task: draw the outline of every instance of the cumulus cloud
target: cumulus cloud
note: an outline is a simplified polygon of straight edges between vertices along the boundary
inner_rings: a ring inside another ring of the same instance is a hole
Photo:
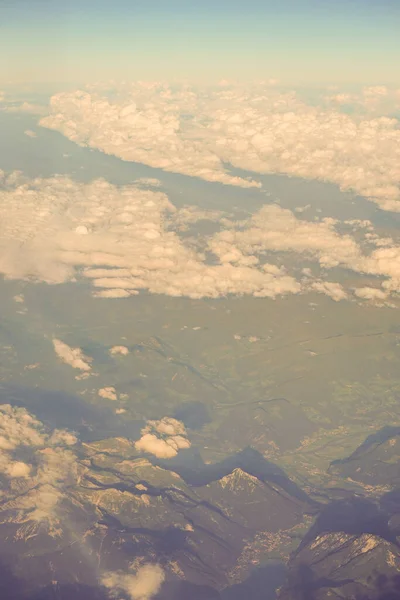
[[[121,355],[125,356],[129,354],[129,350],[126,346],[118,345],[117,346],[113,346],[109,351],[111,355]]]
[[[139,568],[136,572],[129,573],[125,573],[121,571],[113,572],[106,572],[102,577],[102,584],[110,590],[112,594],[116,594],[125,593],[132,600],[150,600],[158,593],[165,578],[164,570],[159,565],[151,564],[145,564]]]
[[[177,455],[178,450],[191,447],[190,441],[187,438],[184,424],[177,420],[169,417],[165,417],[159,421],[153,420],[148,421],[146,425],[141,431],[142,437],[134,444],[138,451],[152,454],[159,458],[171,458]]]
[[[37,137],[36,131],[35,133],[34,131],[27,129],[24,133],[25,135],[31,138],[33,138]]]
[[[80,348],[73,348],[69,346],[65,343],[60,340],[53,338],[53,346],[56,353],[59,358],[66,364],[70,365],[72,368],[87,372],[91,370],[91,367],[89,363],[90,359],[86,356],[85,356]]]
[[[249,219],[244,228],[242,224],[228,228],[214,236],[209,244],[210,250],[224,263],[243,265],[254,264],[254,255],[268,250],[276,252],[292,252],[316,258],[321,266],[329,268],[342,264],[348,264],[358,259],[361,254],[360,248],[354,239],[348,235],[341,235],[335,230],[336,220],[327,218],[319,222],[312,222],[298,219],[290,210],[282,208],[276,205],[266,205]]]
[[[188,229],[191,224],[206,220],[216,222],[221,221],[225,216],[222,211],[212,210],[203,210],[195,206],[185,206],[175,213],[172,218],[174,226],[180,231],[184,231]]]
[[[186,435],[185,427],[183,423],[176,419],[167,417],[165,417],[158,421],[148,421],[147,426],[149,428],[155,429],[158,433],[170,436],[182,435]]]
[[[57,506],[64,496],[63,491],[64,487],[76,481],[78,474],[78,463],[72,448],[77,442],[76,436],[71,432],[64,430],[47,431],[43,424],[23,408],[18,408],[7,404],[0,406],[0,472],[9,480],[9,487],[3,485],[2,510],[14,510],[18,515],[16,522],[21,523],[32,522],[41,523],[45,521],[51,524],[57,519]]]
[[[338,301],[347,299],[348,295],[340,284],[336,282],[320,281],[316,281],[311,284],[311,289],[324,294],[330,297],[335,301]]]
[[[124,105],[112,104],[107,99],[81,91],[70,94],[58,94],[52,97],[50,103],[51,114],[41,120],[40,124],[45,127],[61,131],[67,137],[76,142],[98,148],[109,154],[115,154],[125,160],[135,161],[169,171],[200,177],[206,180],[247,187],[260,187],[257,182],[228,174],[224,169],[218,154],[193,140],[193,132],[189,131],[187,136],[181,134],[183,124],[178,113],[171,104],[169,96],[163,96],[161,106],[146,102],[140,109],[135,101],[129,99]],[[102,124],[101,129],[98,125],[100,120]]]
[[[115,387],[110,386],[109,387],[105,387],[98,390],[98,395],[103,398],[106,399],[113,401],[116,401],[118,398]]]
[[[249,295],[272,298],[282,295],[299,293],[312,289],[309,281],[296,279],[300,260],[314,261],[319,271],[342,267],[360,275],[366,274],[381,277],[384,290],[390,292],[400,291],[400,248],[392,238],[377,235],[369,221],[354,219],[342,222],[329,218],[311,221],[275,204],[266,204],[246,220],[237,221],[199,210],[178,209],[158,190],[144,190],[133,185],[118,187],[99,179],[86,185],[64,177],[26,181],[18,173],[13,177],[3,175],[4,186],[0,190],[0,272],[7,278],[41,281],[56,284],[81,278],[91,284],[94,296],[106,299],[126,299],[144,290],[153,293],[194,298],[218,298],[230,295]],[[180,225],[206,216],[222,222],[223,230],[204,238],[200,233],[189,241],[175,230]],[[60,359],[88,375],[91,369],[89,358],[84,356],[79,348],[71,348],[60,340],[53,340],[54,348]],[[311,270],[307,278],[315,281],[314,290],[338,297],[338,287],[334,293],[331,285],[320,285],[321,275],[314,279]]]
[[[21,478],[19,477],[25,478],[29,477],[31,471],[31,467],[25,463],[20,461],[11,462],[6,468],[4,473],[11,478]]]
[[[362,287],[355,290],[354,292],[357,297],[362,299],[373,300],[386,300],[388,293],[383,290],[366,286],[367,287]]]
[[[280,294],[300,292],[300,286],[293,277],[264,272],[252,267],[251,261],[239,265],[223,264],[209,265],[203,254],[196,251],[168,227],[168,219],[178,211],[169,201],[166,195],[158,191],[140,189],[134,186],[116,187],[100,179],[85,185],[63,177],[48,179],[39,179],[22,183],[18,180],[0,192],[0,215],[2,223],[0,234],[0,272],[9,278],[25,279],[56,284],[72,280],[79,275],[87,279],[97,289],[95,296],[105,298],[122,298],[137,294],[141,290],[170,295],[196,298],[209,297],[217,298],[229,294],[252,294],[272,298]],[[69,360],[80,362],[80,355],[70,356]],[[62,347],[62,352],[68,354],[68,348]],[[85,227],[85,235],[81,233],[80,227]]]
[[[385,210],[400,211],[400,191],[398,182],[400,178],[400,130],[397,118],[364,112],[377,109],[383,99],[395,97],[383,86],[366,87],[356,100],[366,110],[350,115],[340,111],[340,106],[354,99],[347,94],[334,93],[333,105],[317,106],[304,104],[294,93],[283,92],[262,84],[244,89],[237,86],[197,91],[187,86],[173,91],[167,86],[134,84],[126,92],[124,101],[119,95],[114,103],[98,94],[79,91],[58,94],[51,99],[50,114],[41,121],[42,126],[57,130],[75,142],[97,148],[107,153],[167,170],[233,185],[246,186],[258,185],[255,181],[233,175],[226,165],[256,173],[282,173],[331,182],[369,198]]]
[[[140,452],[143,452],[155,455],[158,458],[171,458],[177,455],[177,449],[170,444],[168,444],[165,440],[158,437],[154,434],[144,434],[135,444],[136,449]]]

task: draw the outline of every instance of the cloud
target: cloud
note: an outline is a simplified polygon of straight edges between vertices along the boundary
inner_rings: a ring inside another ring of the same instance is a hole
[[[25,478],[29,477],[31,471],[31,467],[25,463],[20,461],[11,462],[6,468],[4,473],[11,478]]]
[[[138,185],[144,186],[157,188],[161,187],[161,182],[159,179],[155,178],[140,178],[135,180],[135,184]]]
[[[27,102],[24,102],[18,105],[10,104],[2,107],[1,110],[10,113],[26,113],[38,115],[42,116],[48,113],[47,107]]]
[[[96,289],[94,296],[105,298],[125,298],[144,290],[154,293],[195,298],[211,297],[216,298],[229,294],[251,294],[272,298],[280,294],[300,292],[300,284],[291,276],[264,272],[252,267],[251,260],[239,266],[228,264],[207,265],[204,254],[197,251],[168,226],[168,220],[178,212],[163,193],[130,186],[116,187],[100,179],[85,185],[64,177],[59,177],[21,182],[19,176],[0,193],[0,215],[2,226],[0,233],[0,271],[8,278],[40,281],[55,284],[73,280],[78,276],[86,278]],[[86,234],[81,234],[80,227],[85,227]],[[68,348],[63,348],[62,352],[68,353]]]
[[[396,104],[395,94],[383,86],[367,87],[355,99],[347,94],[336,93],[321,106],[308,105],[300,100],[294,92],[283,93],[269,85],[219,87],[214,90],[197,90],[186,87],[173,90],[164,85],[145,86],[133,83],[125,92],[124,101],[119,94],[115,102],[96,94],[81,91],[57,94],[51,99],[49,115],[41,120],[42,126],[57,130],[75,142],[93,147],[126,160],[223,183],[245,187],[258,185],[255,180],[233,175],[231,167],[254,173],[284,173],[310,179],[325,180],[369,198],[385,210],[400,212],[400,135],[399,120],[386,115],[393,114]],[[350,114],[340,111],[340,106],[349,101],[355,101],[360,110]],[[379,114],[382,101],[391,103],[391,109]]]
[[[258,182],[231,175],[224,170],[220,159],[216,153],[196,142],[189,130],[187,137],[181,134],[183,124],[178,113],[167,98],[163,97],[161,103],[157,106],[152,103],[145,103],[140,109],[135,101],[128,100],[124,105],[111,104],[107,99],[81,91],[68,94],[61,93],[52,97],[50,103],[51,114],[40,121],[41,126],[60,131],[70,139],[76,142],[98,148],[108,154],[115,154],[125,160],[138,162],[169,171],[200,177],[205,180],[247,187],[259,187]],[[99,119],[103,125],[98,127]],[[185,100],[182,96],[182,101],[186,104]]]
[[[180,231],[184,231],[188,229],[190,225],[194,224],[200,221],[206,220],[214,222],[221,221],[226,216],[222,211],[201,209],[196,206],[184,206],[172,216],[172,221],[175,227]]]
[[[117,355],[119,354],[125,356],[129,354],[129,350],[126,346],[116,345],[118,346],[113,346],[109,351],[111,355]]]
[[[158,421],[148,421],[147,426],[150,429],[154,428],[158,433],[170,436],[179,435],[185,435],[186,433],[184,424],[178,420],[173,418],[165,417]]]
[[[292,252],[313,257],[318,260],[321,266],[329,268],[354,261],[360,257],[361,251],[355,240],[348,235],[340,235],[335,229],[336,221],[332,219],[325,219],[320,222],[314,222],[298,219],[293,212],[275,205],[266,205],[248,220],[244,228],[242,224],[228,228],[214,236],[209,244],[209,249],[224,263],[248,265],[249,261],[254,262],[254,255],[261,253],[266,250],[277,252]]]
[[[36,138],[37,136],[36,132],[33,131],[28,129],[24,133],[25,135],[31,138]]]
[[[91,367],[89,363],[90,359],[86,356],[85,356],[80,348],[73,348],[69,346],[65,343],[60,340],[53,338],[53,346],[56,353],[59,358],[66,364],[70,365],[72,368],[81,370],[86,372],[91,370]]]
[[[348,295],[340,284],[336,282],[330,282],[316,281],[311,284],[311,289],[324,294],[330,297],[335,301],[339,301],[347,299]]]
[[[111,386],[107,387],[105,387],[98,390],[98,395],[103,398],[106,399],[113,401],[116,401],[118,398],[115,388]]]
[[[7,405],[0,405],[0,471],[8,480],[8,486],[3,484],[2,509],[16,512],[19,517],[15,520],[22,525],[29,522],[54,524],[59,518],[57,508],[64,495],[64,487],[76,482],[78,474],[78,463],[72,448],[77,442],[76,435],[66,430],[48,431],[41,422],[23,408]]]
[[[400,291],[400,248],[392,238],[378,236],[369,221],[356,219],[342,222],[329,218],[311,221],[275,204],[266,204],[247,219],[239,221],[202,210],[177,209],[163,192],[156,190],[144,190],[133,185],[118,187],[99,179],[85,185],[64,177],[27,180],[18,173],[12,176],[3,175],[4,186],[0,190],[0,271],[6,278],[45,282],[55,284],[82,279],[90,283],[95,297],[107,299],[125,299],[145,290],[151,293],[194,298],[217,298],[234,295],[274,298],[281,295],[296,294],[313,289],[338,298],[338,287],[333,293],[332,283],[321,285],[327,271],[336,267],[351,270],[361,278],[364,274],[380,277],[384,291],[390,293]],[[53,340],[54,348],[60,359],[87,374],[91,371],[89,358],[84,356],[79,348],[71,348],[60,340]],[[175,231],[182,224],[205,217],[219,221],[223,226],[222,230],[208,236],[194,232],[189,240]],[[314,263],[318,272],[315,276],[297,278],[305,259]],[[341,292],[343,299],[348,290]]]
[[[115,288],[113,289],[107,290],[103,290],[93,293],[93,296],[99,298],[115,299],[118,298],[127,298],[131,296],[136,292],[129,291],[119,288]]]
[[[186,437],[186,431],[183,423],[173,418],[165,417],[159,421],[152,420],[148,421],[146,425],[141,431],[142,437],[134,444],[138,451],[152,454],[159,458],[171,458],[177,455],[180,449],[188,448],[192,445]]]
[[[177,449],[173,447],[164,440],[158,437],[154,434],[150,434],[146,433],[135,444],[136,449],[141,452],[152,454],[158,458],[171,458],[177,455]]]
[[[126,593],[131,600],[150,600],[158,593],[165,578],[164,570],[159,565],[151,564],[145,564],[138,569],[135,573],[124,573],[121,571],[104,573],[101,580],[103,585],[108,588],[111,592],[122,593]]]
[[[368,287],[362,287],[355,290],[355,294],[358,298],[370,300],[386,300],[388,293],[382,290],[376,288]]]

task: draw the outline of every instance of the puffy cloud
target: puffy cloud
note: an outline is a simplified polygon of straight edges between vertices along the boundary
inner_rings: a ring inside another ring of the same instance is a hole
[[[162,97],[162,104],[157,106],[152,103],[146,103],[140,108],[130,99],[123,105],[111,104],[107,99],[81,91],[69,94],[57,94],[51,98],[50,106],[51,114],[41,120],[40,124],[45,127],[59,130],[71,140],[98,148],[107,153],[117,155],[126,160],[138,162],[169,171],[200,177],[209,181],[219,182],[246,187],[259,187],[258,182],[231,175],[224,170],[220,159],[216,153],[196,142],[192,133],[188,131],[188,137],[181,135],[182,125],[179,114],[171,103],[168,93]]]
[[[141,452],[152,454],[158,458],[171,458],[177,455],[177,449],[163,439],[159,438],[154,434],[145,433],[135,444],[136,449]]]
[[[89,363],[90,359],[84,355],[80,348],[73,348],[69,346],[65,343],[60,340],[53,338],[53,346],[55,351],[57,355],[64,363],[69,365],[73,368],[88,372],[92,369]]]
[[[98,390],[98,395],[103,398],[108,400],[115,401],[118,399],[116,391],[114,387],[110,386],[109,387],[105,387]]]
[[[171,204],[165,194],[157,190],[146,190],[133,186],[116,187],[100,179],[85,185],[64,177],[26,181],[17,174],[13,177],[4,175],[5,187],[0,190],[0,272],[8,278],[42,281],[54,284],[85,278],[92,286],[94,296],[101,298],[128,298],[143,289],[153,293],[194,298],[218,298],[232,294],[274,298],[279,295],[294,294],[311,289],[310,282],[298,281],[294,275],[299,265],[299,258],[315,262],[320,270],[341,267],[360,273],[382,277],[385,291],[400,291],[400,249],[390,237],[379,238],[368,220],[339,221],[331,218],[309,221],[275,204],[267,204],[245,221],[222,218],[219,214],[184,207],[180,212]],[[206,238],[199,234],[193,241],[181,236],[172,228],[204,217],[219,220],[223,230]],[[56,353],[63,361],[87,374],[91,371],[90,360],[79,348],[72,348],[56,338],[53,342]],[[331,285],[320,285],[321,275],[313,288],[338,298]],[[276,256],[280,265],[273,264]]]
[[[33,138],[37,137],[36,131],[35,133],[34,131],[27,129],[24,133],[25,135],[31,138]]]
[[[77,438],[72,432],[57,429],[49,433],[41,422],[23,408],[17,408],[10,405],[0,405],[0,471],[9,481],[9,487],[3,485],[3,510],[14,510],[18,515],[16,522],[20,523],[33,522],[40,523],[44,521],[54,523],[57,519],[57,507],[63,496],[63,487],[76,482],[78,470],[77,458],[71,449],[77,442]]]
[[[347,299],[348,295],[340,284],[336,282],[330,282],[316,281],[311,284],[311,289],[324,294],[330,297],[335,301],[339,301],[342,300]]]
[[[355,290],[354,293],[358,298],[370,300],[386,300],[388,293],[384,291],[377,288],[367,287],[362,287]]]
[[[7,466],[5,472],[6,475],[11,478],[25,478],[29,477],[31,471],[31,467],[25,463],[20,461],[16,461],[14,462],[10,462]]]
[[[119,594],[123,592],[132,600],[150,600],[158,593],[165,578],[164,570],[159,565],[151,564],[145,564],[138,569],[135,573],[125,573],[121,571],[104,573],[102,580],[102,584],[106,587],[113,593]]]
[[[122,298],[137,294],[142,289],[155,293],[196,298],[219,297],[229,294],[252,294],[268,297],[300,291],[300,286],[293,277],[259,271],[251,267],[251,261],[239,267],[227,264],[208,265],[202,253],[196,251],[168,227],[168,218],[177,212],[164,193],[140,189],[134,186],[116,187],[100,179],[86,185],[75,182],[68,178],[39,179],[21,183],[17,176],[17,180],[0,193],[0,216],[2,223],[0,234],[0,272],[9,278],[36,280],[54,284],[73,280],[78,275],[86,277],[97,290],[94,295],[105,298]],[[68,359],[80,364],[79,368],[86,369],[77,354]],[[69,354],[68,348],[61,346],[60,353]]]
[[[124,356],[129,354],[129,350],[126,346],[118,345],[117,346],[113,346],[109,351],[111,355],[119,355],[117,354],[124,355]]]
[[[158,421],[152,420],[148,421],[146,425],[141,431],[142,437],[134,444],[138,451],[152,454],[159,458],[171,458],[177,455],[178,450],[191,447],[190,441],[186,437],[186,431],[183,423],[173,418],[165,417]]]
[[[185,435],[186,433],[184,424],[178,420],[173,418],[165,417],[158,421],[148,421],[147,426],[148,429],[154,428],[158,433],[170,436],[179,435]]]
[[[310,106],[299,100],[295,93],[284,93],[262,84],[244,89],[237,87],[220,87],[216,90],[198,91],[185,87],[174,91],[164,85],[145,86],[137,84],[127,90],[124,101],[119,95],[114,103],[107,98],[86,92],[62,93],[52,97],[50,115],[41,120],[41,125],[59,131],[75,142],[98,148],[107,153],[167,170],[234,185],[255,186],[257,182],[232,175],[226,164],[255,173],[285,173],[301,177],[328,181],[370,198],[385,210],[400,211],[400,131],[397,119],[377,114],[366,114],[365,110],[376,110],[382,100],[395,97],[383,86],[366,87],[356,100],[363,111],[348,115],[336,109],[354,99],[347,94],[334,94],[332,107]]]
[[[185,206],[174,214],[172,219],[175,226],[181,231],[187,230],[190,225],[199,222],[197,221],[208,220],[215,222],[220,221],[224,217],[224,213],[222,211],[212,210],[202,210],[195,206]]]

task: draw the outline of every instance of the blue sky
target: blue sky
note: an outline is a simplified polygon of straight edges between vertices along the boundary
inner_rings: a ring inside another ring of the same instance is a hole
[[[400,83],[399,58],[400,0],[273,0],[101,0],[0,0],[0,84],[7,81],[62,82],[82,82],[113,78],[140,79],[190,79],[204,83],[217,81],[222,78],[251,79],[277,78],[284,83],[306,85],[330,82],[345,83]]]

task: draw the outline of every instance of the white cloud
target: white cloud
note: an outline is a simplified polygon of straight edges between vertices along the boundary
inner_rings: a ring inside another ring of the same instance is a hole
[[[41,179],[13,184],[0,192],[0,272],[9,278],[43,281],[54,284],[72,280],[81,274],[97,289],[96,296],[106,298],[123,298],[136,294],[142,289],[155,293],[196,298],[207,297],[219,297],[229,294],[252,294],[272,298],[280,294],[300,292],[300,286],[292,276],[263,272],[252,267],[250,260],[238,266],[227,264],[207,265],[203,255],[192,248],[173,231],[169,231],[166,222],[176,211],[164,193],[128,186],[118,188],[101,179],[85,185],[63,177]],[[87,228],[87,235],[78,235],[76,229],[81,226]]]
[[[93,294],[94,297],[101,298],[113,299],[122,298],[127,298],[137,293],[137,292],[128,291],[120,288],[116,288],[114,289],[106,290],[102,290]]]
[[[190,225],[199,222],[197,221],[207,220],[215,222],[221,221],[225,215],[222,211],[201,209],[196,206],[184,206],[172,216],[172,221],[174,225],[179,231],[186,231]]]
[[[329,268],[341,265],[355,264],[362,255],[360,247],[350,235],[340,235],[335,229],[336,221],[332,219],[325,219],[320,222],[312,222],[304,220],[299,220],[289,209],[283,209],[276,205],[266,205],[249,219],[245,227],[232,227],[221,232],[214,236],[208,246],[218,257],[221,263],[238,264],[248,264],[249,260],[254,263],[255,256],[266,251],[281,252],[292,252],[314,258],[323,267]]]
[[[163,97],[159,105],[146,102],[140,110],[135,102],[129,99],[124,105],[112,104],[106,99],[80,91],[70,94],[57,94],[51,98],[50,106],[51,114],[41,120],[40,124],[51,129],[59,130],[72,140],[76,142],[98,148],[109,154],[115,154],[126,160],[134,161],[178,173],[200,177],[209,181],[215,181],[245,187],[260,187],[257,182],[230,175],[224,171],[220,158],[216,153],[196,142],[189,129],[187,137],[181,135],[182,125],[179,114],[171,103],[168,95]]]
[[[187,438],[184,424],[177,420],[169,417],[165,417],[159,421],[149,420],[141,432],[142,436],[134,445],[138,451],[152,454],[159,458],[171,458],[177,455],[178,450],[191,447],[190,441]]]
[[[366,88],[355,100],[364,111],[350,115],[341,112],[328,102],[328,109],[306,104],[298,99],[295,93],[284,93],[262,84],[244,89],[237,86],[198,91],[185,87],[174,91],[164,85],[146,86],[134,83],[122,102],[120,95],[114,103],[103,97],[85,92],[61,93],[52,98],[50,115],[40,121],[43,126],[60,131],[71,140],[97,148],[126,160],[132,160],[167,170],[234,185],[249,186],[257,183],[234,175],[225,168],[226,164],[255,173],[285,173],[305,178],[326,180],[370,198],[385,210],[400,211],[400,130],[397,119],[376,113],[381,101],[396,98],[384,85]],[[347,94],[336,93],[332,99],[336,107],[354,99]],[[369,115],[365,110],[376,111]]]
[[[116,345],[111,348],[109,352],[110,352],[111,355],[117,355],[119,354],[125,356],[129,354],[129,349],[125,346],[120,345]]]
[[[178,420],[173,418],[165,417],[158,421],[148,421],[147,426],[149,429],[154,428],[158,433],[170,436],[181,435],[185,435],[186,433],[184,424]]]
[[[178,449],[174,448],[163,439],[159,438],[154,434],[145,433],[135,444],[136,449],[141,452],[152,454],[158,458],[171,458],[177,455],[177,450]]]
[[[367,287],[362,287],[355,290],[355,294],[358,298],[370,300],[386,300],[388,293],[384,291],[377,288]]]
[[[20,461],[16,461],[14,462],[10,462],[5,471],[6,475],[11,478],[25,478],[29,477],[31,471],[31,467],[25,463]]]
[[[331,298],[336,301],[344,300],[348,298],[348,295],[340,284],[336,282],[316,281],[311,284],[311,289],[312,289],[320,293],[323,293]]]
[[[112,401],[116,401],[118,398],[115,387],[110,386],[109,387],[105,387],[98,390],[98,396]]]
[[[23,524],[29,522],[41,523],[45,521],[51,524],[57,520],[57,505],[63,497],[63,487],[76,481],[78,469],[77,459],[71,449],[77,442],[76,436],[71,432],[64,430],[55,430],[49,433],[41,422],[22,408],[17,408],[10,405],[0,405],[0,471],[9,481],[9,487],[3,485],[3,510],[13,510],[18,514],[17,522]]]
[[[400,248],[391,237],[379,238],[368,220],[340,221],[328,218],[311,222],[275,204],[267,204],[245,221],[223,220],[223,230],[205,239],[199,234],[194,243],[172,230],[171,224],[185,223],[201,216],[222,221],[220,215],[184,208],[180,212],[171,204],[165,194],[157,190],[146,190],[133,186],[116,187],[100,179],[85,185],[64,177],[24,181],[18,173],[12,177],[4,175],[5,187],[0,190],[0,272],[7,278],[40,281],[55,284],[83,278],[91,284],[94,296],[101,298],[128,298],[144,290],[153,293],[194,298],[218,298],[232,294],[274,298],[280,295],[301,293],[312,288],[338,298],[338,288],[333,292],[332,284],[320,284],[321,274],[314,281],[311,270],[307,277],[312,281],[297,280],[295,275],[304,259],[316,263],[318,271],[341,267],[360,275],[367,274],[380,277],[385,292],[400,292]],[[90,361],[79,348],[71,348],[61,340],[53,340],[54,348],[60,359],[87,375],[91,370]],[[207,253],[213,253],[213,262],[207,261]],[[343,235],[343,225],[351,232]]]
[[[135,573],[125,573],[121,571],[104,573],[101,581],[103,585],[113,592],[127,594],[130,600],[150,600],[158,593],[165,578],[164,570],[159,565],[151,564],[145,564],[138,569]]]
[[[36,132],[33,131],[28,129],[24,133],[25,135],[31,138],[36,138],[37,136]]]
[[[85,356],[80,348],[73,348],[69,346],[65,343],[60,340],[53,338],[53,346],[55,351],[57,355],[64,363],[69,365],[73,368],[78,369],[84,371],[90,371],[91,367],[89,363],[90,359],[86,356]]]

